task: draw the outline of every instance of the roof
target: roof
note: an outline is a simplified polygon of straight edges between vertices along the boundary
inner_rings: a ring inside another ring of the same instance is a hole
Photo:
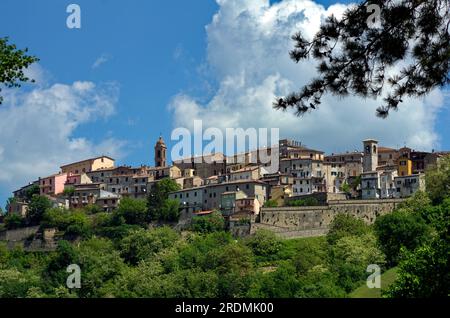
[[[208,215],[213,213],[215,211],[213,210],[209,210],[207,211],[203,211],[195,212],[192,214],[199,216],[204,215]]]
[[[116,160],[108,156],[97,156],[99,157],[95,157],[93,158],[87,159],[72,163],[63,165],[59,168],[62,168],[67,167],[72,165],[79,164],[85,162],[91,161],[103,158],[107,158],[113,161],[115,161]]]
[[[120,198],[120,196],[111,192],[103,190],[100,190],[100,194],[98,198],[99,199],[116,199]]]
[[[378,152],[395,152],[399,150],[393,148],[385,147],[380,146],[379,148],[378,146]]]

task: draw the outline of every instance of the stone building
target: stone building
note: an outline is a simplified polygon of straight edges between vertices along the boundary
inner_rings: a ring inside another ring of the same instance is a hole
[[[371,139],[363,141],[364,152],[363,161],[363,172],[361,175],[361,191],[363,199],[376,199],[380,197],[381,190],[380,189],[380,178],[379,171],[377,171],[378,163],[378,141]]]
[[[103,169],[113,168],[115,164],[115,160],[107,156],[102,156],[93,158],[65,165],[60,167],[62,173],[70,174],[75,175]]]
[[[425,191],[425,174],[415,174],[407,176],[401,176],[395,177],[394,181],[396,189],[394,195],[395,198],[406,198],[412,196],[415,192],[419,191]]]
[[[161,135],[156,143],[154,148],[155,158],[155,167],[166,167],[167,165],[167,147],[162,137]]]

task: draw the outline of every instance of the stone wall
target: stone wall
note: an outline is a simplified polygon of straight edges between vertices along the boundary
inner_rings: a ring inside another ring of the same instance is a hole
[[[320,233],[325,234],[330,224],[336,215],[342,213],[349,214],[362,219],[368,224],[372,224],[378,216],[391,212],[404,200],[394,199],[388,199],[384,200],[355,200],[329,201],[327,205],[323,206],[303,207],[292,207],[262,208],[260,215],[260,224],[269,226],[277,229],[277,232],[282,233],[295,232],[299,234],[298,237],[304,236],[300,234],[305,232],[305,236],[312,236],[306,233]]]

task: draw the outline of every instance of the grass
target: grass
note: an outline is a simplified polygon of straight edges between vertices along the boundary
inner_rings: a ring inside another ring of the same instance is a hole
[[[365,283],[348,295],[351,298],[381,298],[381,292],[389,287],[395,280],[397,276],[397,268],[392,268],[385,272],[381,276],[381,289],[369,289]]]

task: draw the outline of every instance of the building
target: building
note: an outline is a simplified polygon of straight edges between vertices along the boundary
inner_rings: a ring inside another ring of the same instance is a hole
[[[65,165],[60,167],[62,173],[65,173],[69,175],[75,175],[103,169],[113,168],[115,164],[115,160],[110,157],[106,156],[102,156],[93,158]]]
[[[381,193],[380,184],[380,173],[377,169],[378,165],[378,141],[371,139],[363,141],[364,152],[363,161],[363,172],[361,175],[361,193],[363,199],[375,199],[380,198]]]
[[[248,197],[246,198],[242,198],[236,199],[235,204],[235,210],[232,216],[234,218],[245,218],[247,217],[252,218],[260,213],[261,206],[259,202],[256,198],[252,197]]]
[[[385,170],[380,173],[380,198],[384,199],[389,198],[394,198],[396,189],[395,184],[395,180],[393,179],[398,176],[397,171],[396,169],[392,169],[388,170]]]
[[[221,153],[216,153],[214,154],[196,157],[192,157],[174,161],[173,165],[181,170],[182,172],[186,170],[193,170],[193,174],[203,179],[209,178],[213,176],[224,175],[226,171],[226,157]]]
[[[396,149],[391,148],[387,147],[378,147],[378,164],[381,166],[393,166],[397,165],[397,161],[399,157],[399,151]]]
[[[412,175],[412,160],[411,160],[407,157],[400,157],[398,160],[398,176],[407,176]]]
[[[40,195],[55,196],[64,192],[65,186],[67,179],[67,173],[59,173],[40,179],[39,181],[40,191]]]
[[[395,194],[395,198],[406,198],[412,196],[415,192],[419,191],[425,191],[425,174],[412,174],[414,175],[403,176],[399,176],[394,179],[396,189]]]
[[[106,190],[106,183],[92,183],[90,184],[84,184],[76,185],[74,189],[74,193],[70,196],[70,208],[81,208],[85,207],[89,205],[98,205],[103,211],[108,212],[112,212],[118,205],[120,201],[121,195],[107,191]]]
[[[290,185],[278,185],[276,186],[272,186],[270,187],[270,191],[269,200],[275,201],[276,202],[278,206],[283,206],[285,202],[286,198],[292,197],[293,193],[292,186]]]
[[[236,202],[241,199],[245,199],[248,198],[247,194],[244,192],[240,190],[236,191],[233,191],[225,192],[221,194],[221,199],[219,207],[220,210],[224,216],[231,216],[235,214],[237,210],[236,209],[237,207]]]
[[[154,148],[155,156],[155,167],[159,167],[158,168],[167,166],[167,147],[161,135],[156,143]]]
[[[323,164],[323,160],[307,158],[286,158],[280,160],[280,168],[281,172],[293,176],[293,195],[306,195],[318,192],[326,192],[326,185]],[[320,158],[319,156],[314,158]]]
[[[13,194],[14,198],[21,199],[27,199],[28,191],[36,187],[40,188],[40,180],[36,180],[36,181],[31,182],[27,185],[22,187],[19,189],[14,191]]]
[[[253,197],[257,199],[262,207],[268,197],[269,187],[266,183],[256,180],[251,180],[249,181],[244,181],[226,182],[214,183],[195,188],[176,191],[169,194],[169,199],[174,199],[179,201],[183,212],[191,212],[213,210],[217,210],[221,209],[222,201],[222,194],[230,192],[239,192],[241,191],[247,195],[247,197]]]
[[[7,211],[8,215],[13,215],[11,214],[17,215],[23,218],[27,217],[28,209],[28,203],[22,201],[18,201],[16,200],[7,205]]]

